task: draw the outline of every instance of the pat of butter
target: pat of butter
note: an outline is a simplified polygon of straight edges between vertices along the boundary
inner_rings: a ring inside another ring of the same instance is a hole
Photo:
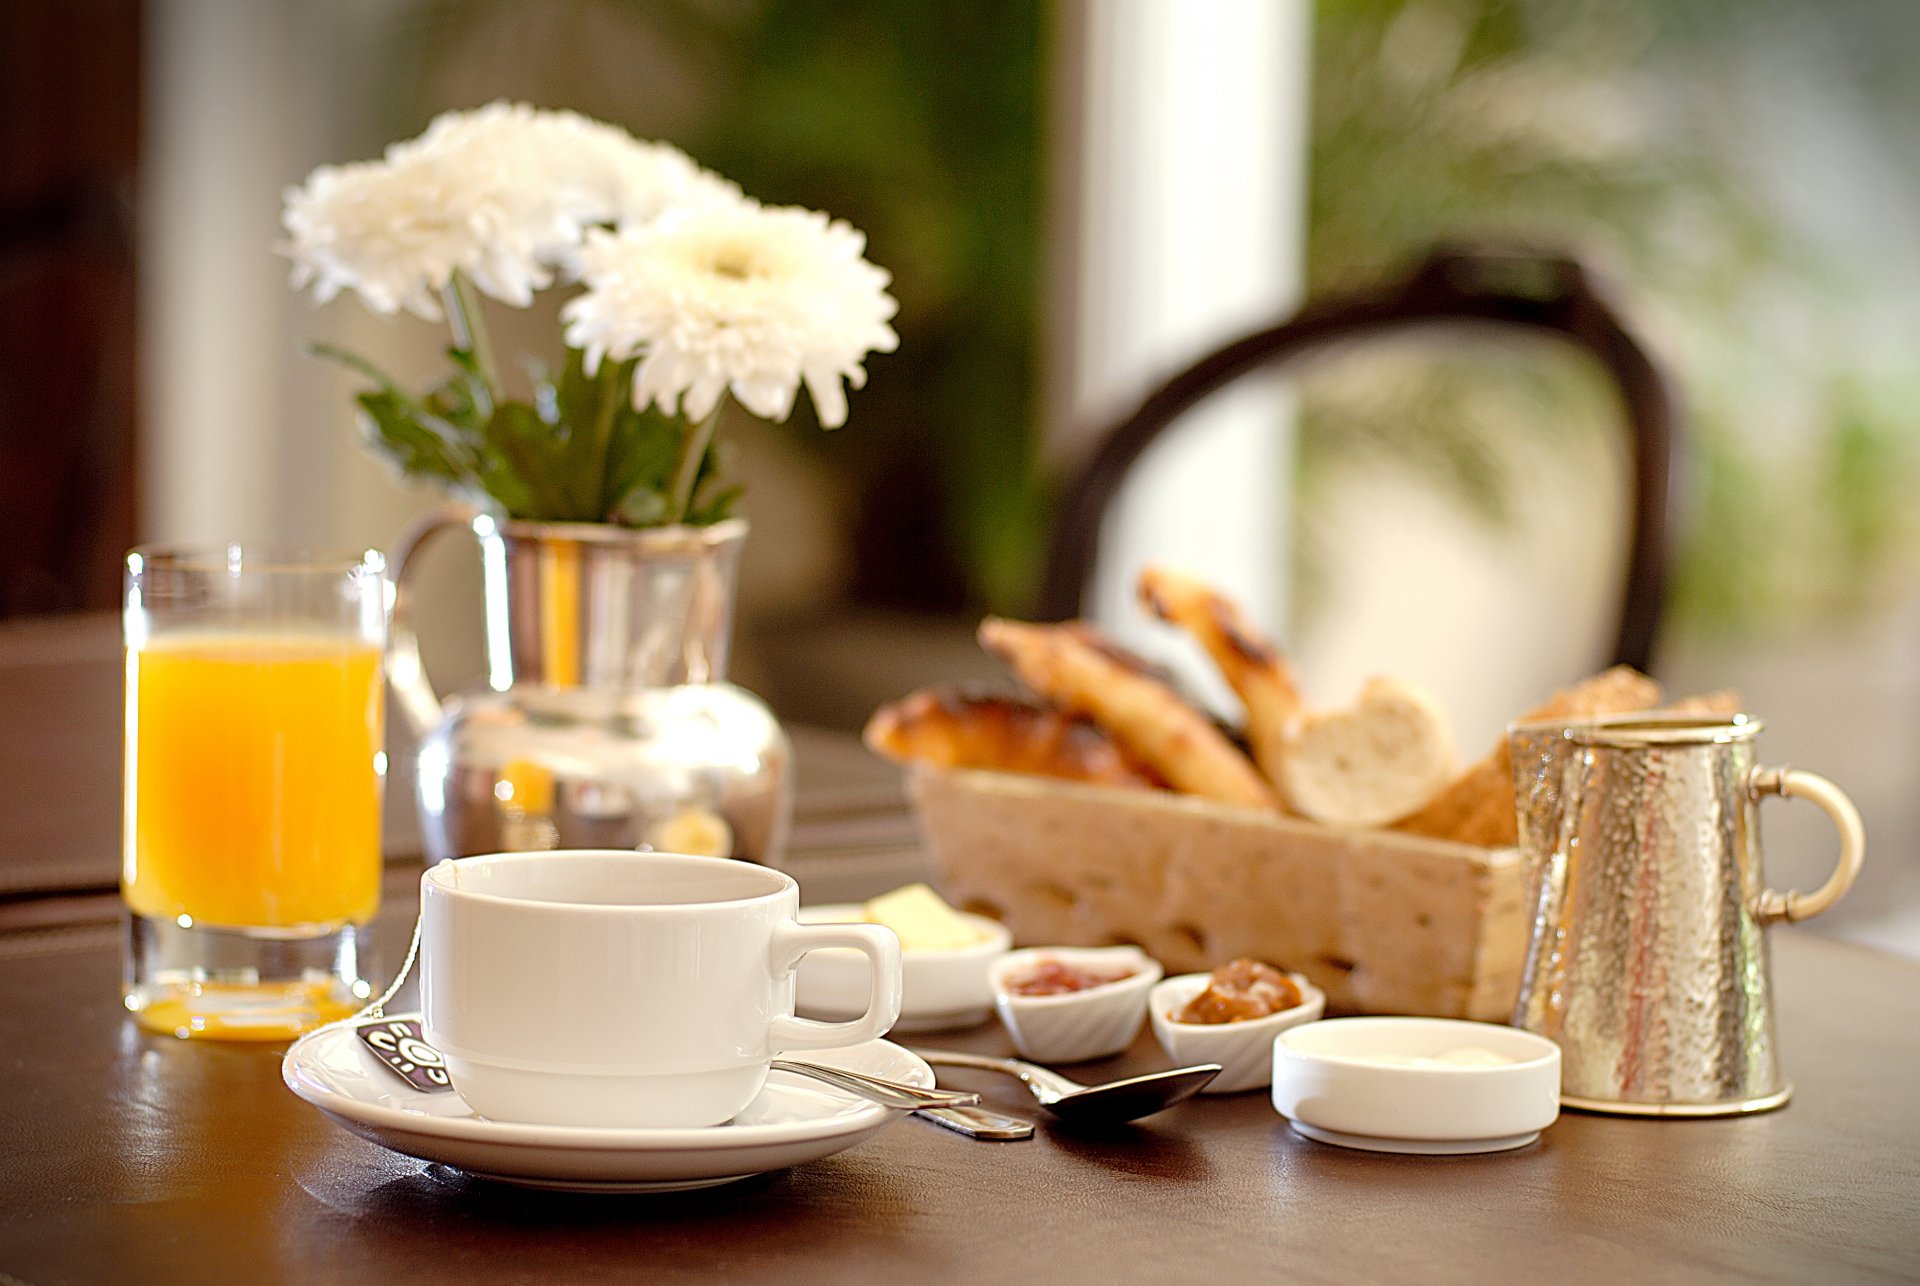
[[[1357,1061],[1389,1066],[1425,1068],[1456,1067],[1490,1067],[1511,1065],[1517,1060],[1492,1050],[1479,1047],[1457,1047],[1429,1056],[1398,1054],[1356,1054],[1348,1056]]]
[[[926,884],[914,884],[890,892],[863,904],[863,914],[867,921],[891,928],[899,938],[903,950],[949,950],[975,945],[987,937],[959,914]]]

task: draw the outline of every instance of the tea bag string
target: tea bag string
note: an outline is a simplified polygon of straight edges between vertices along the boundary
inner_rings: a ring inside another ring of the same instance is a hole
[[[417,960],[422,933],[424,911],[416,915],[409,945],[396,976],[381,994],[353,1014],[322,1024],[310,1032],[309,1036],[321,1031],[355,1027],[370,1019],[377,1020],[386,1017],[386,1009],[408,979]]]
[[[417,960],[422,934],[424,915],[423,909],[416,917],[408,947],[401,965],[396,975],[384,992],[344,1022],[357,1023],[366,1019],[376,1019],[386,1017],[385,1008],[395,997],[409,977]]]

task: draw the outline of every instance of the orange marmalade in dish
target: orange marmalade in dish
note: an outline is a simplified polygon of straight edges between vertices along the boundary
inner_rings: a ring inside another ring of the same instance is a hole
[[[1138,971],[1131,968],[1105,969],[1080,967],[1052,957],[1046,957],[1037,961],[1029,968],[1005,978],[1003,986],[1007,994],[1033,997],[1058,995],[1082,991],[1123,980],[1134,975]]]
[[[1214,970],[1206,987],[1171,1017],[1175,1022],[1193,1024],[1224,1024],[1261,1018],[1301,1005],[1303,997],[1299,987],[1290,977],[1268,964],[1247,958],[1241,958]]]

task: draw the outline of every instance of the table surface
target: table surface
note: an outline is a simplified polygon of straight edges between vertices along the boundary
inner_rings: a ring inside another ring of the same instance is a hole
[[[116,707],[112,668],[54,647],[31,682],[9,677],[0,636],[0,976],[13,1001],[0,1022],[0,1283],[608,1280],[641,1275],[709,1280],[944,1281],[1379,1280],[1920,1280],[1920,966],[1788,928],[1772,935],[1780,1047],[1798,1091],[1786,1110],[1744,1119],[1661,1122],[1568,1113],[1528,1149],[1483,1157],[1421,1158],[1351,1152],[1296,1137],[1259,1093],[1199,1099],[1125,1129],[1089,1134],[1047,1124],[1027,1143],[978,1143],[910,1118],[835,1157],[714,1190],[643,1196],[570,1196],[513,1188],[399,1155],[345,1133],[282,1087],[277,1048],[192,1043],[140,1033],[118,1005],[119,937],[111,830],[92,810],[111,803]],[[813,901],[855,898],[924,871],[893,773],[842,736],[798,735],[800,794],[791,864]],[[391,862],[381,935],[391,961],[409,925],[417,860]],[[1024,1091],[1002,1077],[950,1072],[946,1082],[980,1090],[990,1105],[1032,1116]],[[1091,1078],[1166,1065],[1148,1036],[1124,1057],[1081,1069]],[[943,1045],[1006,1053],[1004,1034],[991,1025],[937,1038]],[[45,751],[24,753],[23,724]]]

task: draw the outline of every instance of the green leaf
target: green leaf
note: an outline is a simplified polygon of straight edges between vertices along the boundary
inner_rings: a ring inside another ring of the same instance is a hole
[[[368,444],[405,474],[437,481],[455,491],[484,494],[513,518],[563,522],[615,522],[640,528],[670,522],[668,493],[671,477],[690,426],[653,408],[634,410],[629,401],[635,361],[607,363],[593,377],[586,374],[582,352],[571,348],[557,377],[537,362],[528,367],[534,390],[532,402],[504,401],[495,406],[470,351],[455,346],[446,351],[455,372],[418,399],[402,390],[382,371],[354,354],[324,344],[312,350],[373,380],[379,387],[356,397],[366,414]],[[694,488],[697,502],[685,520],[705,524],[729,515],[741,491],[736,487],[714,490],[728,460],[716,445],[703,457]]]
[[[493,393],[479,369],[471,350],[451,346],[446,352],[456,372],[434,390],[429,399],[445,406],[448,418],[471,427],[478,431],[495,410]]]
[[[604,495],[608,497],[607,512],[630,515],[657,512],[657,516],[642,521],[632,517],[621,517],[630,525],[651,525],[667,521],[667,493],[670,479],[687,426],[683,422],[654,411],[639,412],[625,406],[614,418],[609,444]],[[652,495],[653,502],[643,502],[635,498],[640,494]]]
[[[381,389],[398,392],[398,386],[392,378],[365,358],[337,346],[321,342],[315,342],[308,345],[308,353],[333,361],[374,381]]]
[[[418,403],[391,388],[359,394],[355,399],[365,413],[366,442],[406,474],[462,483],[472,479],[463,457],[420,414]]]
[[[565,361],[559,376],[554,382],[558,402],[565,415],[576,417],[589,413],[600,404],[599,391],[596,386],[605,369],[604,362],[602,372],[591,377],[585,371],[583,350],[567,348]],[[623,381],[622,396],[626,392]]]
[[[481,490],[495,502],[508,516],[532,520],[541,520],[549,517],[542,513],[539,498],[515,470],[509,461],[496,452],[487,451],[480,457],[476,471],[476,480]]]
[[[560,453],[564,448],[564,427],[549,424],[527,403],[507,401],[499,405],[485,425],[482,480],[487,489],[513,517],[544,521],[594,521],[571,503],[558,466]]]
[[[456,492],[471,492],[482,487],[478,433],[469,401],[434,391],[423,401],[402,390],[387,373],[356,354],[329,344],[315,343],[308,347],[314,355],[331,360],[372,380],[378,388],[355,396],[364,413],[363,436],[368,446],[405,475],[435,481]]]
[[[613,510],[610,517],[624,525],[632,527],[644,527],[664,524],[667,520],[667,500],[661,492],[644,488],[635,488],[629,492]]]
[[[686,521],[693,525],[710,525],[724,520],[730,516],[734,506],[744,493],[745,487],[738,484],[721,489],[711,496],[705,497],[689,511]]]
[[[615,499],[609,495],[609,457],[614,424],[628,397],[633,362],[619,363],[605,362],[593,378],[585,374],[583,353],[569,348],[562,372],[553,389],[557,419],[572,431],[562,463],[573,502],[580,511],[603,521]]]

